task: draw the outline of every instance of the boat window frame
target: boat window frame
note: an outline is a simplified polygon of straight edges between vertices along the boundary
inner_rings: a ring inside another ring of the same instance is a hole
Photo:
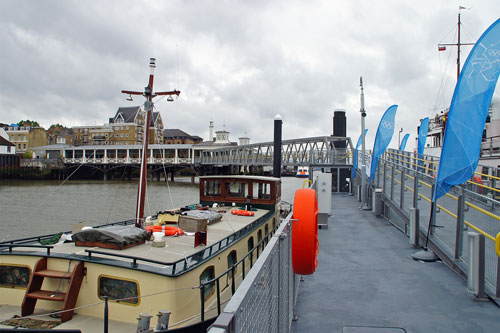
[[[200,288],[200,292],[205,294],[204,295],[204,299],[206,303],[208,299],[209,298],[215,294],[215,280],[214,282],[207,284],[202,288]],[[203,282],[201,277],[209,270],[211,270],[212,274],[206,281],[209,281],[215,279],[215,267],[214,265],[210,265],[203,270],[199,277],[200,286]],[[209,291],[208,292],[205,290],[209,289]]]
[[[139,306],[141,302],[141,299],[140,286],[138,281],[134,279],[131,279],[123,277],[115,276],[104,274],[100,274],[97,278],[97,297],[101,300],[105,300],[104,296],[100,296],[101,284],[101,279],[102,277],[110,279],[118,280],[123,281],[135,283],[137,290],[137,296],[133,296],[137,298],[137,303],[133,303],[125,301],[118,301],[114,299],[113,299],[108,296],[108,301],[111,301],[117,304],[121,304],[131,306]]]
[[[28,280],[26,283],[26,287],[19,285],[0,284],[0,288],[15,289],[19,289],[26,290],[32,277],[32,270],[30,266],[28,265],[21,264],[5,263],[1,262],[3,263],[0,263],[0,270],[2,266],[9,267],[17,267],[24,268],[28,269],[29,273]]]
[[[227,268],[230,269],[233,265],[234,267],[234,273],[236,274],[238,270],[238,264],[237,266],[238,260],[237,251],[236,249],[232,249],[227,256]],[[227,283],[228,284],[232,279],[232,275],[230,272],[226,275],[228,276]],[[229,263],[230,258],[234,253],[234,263],[232,264]]]

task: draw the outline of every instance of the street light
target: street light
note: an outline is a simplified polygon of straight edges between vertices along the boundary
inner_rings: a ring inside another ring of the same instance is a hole
[[[403,131],[403,128],[401,128],[398,135],[398,147],[397,148],[399,149],[401,143],[400,140],[400,135]]]

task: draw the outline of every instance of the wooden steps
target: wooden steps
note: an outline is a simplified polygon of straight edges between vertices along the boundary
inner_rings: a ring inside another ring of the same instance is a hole
[[[33,314],[37,300],[39,299],[53,301],[63,302],[62,310],[74,309],[76,303],[83,278],[85,274],[84,263],[80,262],[74,266],[73,270],[67,272],[47,269],[47,257],[43,257],[36,263],[26,291],[22,306],[21,315],[24,317]],[[66,292],[45,290],[41,289],[45,278],[70,280]],[[69,321],[72,317],[75,311],[71,310],[61,313],[61,322]]]

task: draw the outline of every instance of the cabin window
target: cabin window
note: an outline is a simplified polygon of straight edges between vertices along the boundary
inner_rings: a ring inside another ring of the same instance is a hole
[[[204,195],[207,196],[220,196],[221,194],[221,185],[220,181],[216,180],[208,180],[204,182]]]
[[[262,230],[259,229],[257,236],[258,240],[257,243],[259,244],[262,240]],[[261,248],[263,251],[264,247],[264,243],[262,243],[257,250],[257,255],[259,255],[259,249]]]
[[[211,280],[215,278],[215,271],[214,266],[209,266],[204,270],[200,276],[200,284]],[[211,295],[214,293],[215,289],[214,287],[215,283],[213,281],[212,283],[205,285],[203,291],[205,300]]]
[[[12,265],[0,265],[0,287],[13,288],[23,288],[23,289],[27,288],[29,281],[31,272],[29,266],[10,264]]]
[[[269,199],[271,198],[271,194],[270,192],[271,188],[271,184],[267,183],[254,183],[253,186],[253,197],[257,199]]]
[[[269,228],[267,223],[265,226],[265,232],[266,242],[265,240],[266,246],[268,242]]]
[[[237,182],[234,182],[230,183],[226,183],[226,189],[227,195],[231,196],[232,197],[238,197],[243,198],[247,197],[248,193],[247,183]]]
[[[104,275],[100,275],[98,279],[98,297],[103,300],[105,296],[108,296],[108,299],[117,302],[130,305],[135,305],[139,304],[139,289],[137,281],[132,280],[108,276]]]
[[[254,238],[252,237],[251,236],[248,240],[248,252],[252,251],[253,247],[254,249]],[[253,265],[253,252],[252,252],[249,254],[250,266],[251,268]]]
[[[236,250],[232,250],[227,257],[227,259],[228,269],[237,264],[237,252]],[[227,275],[228,276],[228,280],[229,282],[232,278],[232,273],[230,272],[229,271]],[[234,269],[234,270],[236,274],[237,268],[237,266],[236,265]]]

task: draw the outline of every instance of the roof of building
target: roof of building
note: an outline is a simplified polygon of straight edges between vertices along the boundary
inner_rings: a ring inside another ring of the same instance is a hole
[[[234,146],[238,146],[238,143],[236,142],[221,142],[209,141],[206,141],[196,144],[196,146],[200,146],[215,147]]]
[[[138,111],[140,110],[140,106],[135,106],[131,107],[120,107],[113,118],[110,118],[110,123],[114,123],[121,113],[125,123],[129,123],[134,122],[134,120]]]
[[[0,146],[14,146],[16,145],[12,143],[6,139],[1,136],[0,137]]]
[[[166,138],[170,138],[174,137],[179,138],[179,137],[192,138],[192,136],[183,131],[179,129],[164,129],[164,137]]]

